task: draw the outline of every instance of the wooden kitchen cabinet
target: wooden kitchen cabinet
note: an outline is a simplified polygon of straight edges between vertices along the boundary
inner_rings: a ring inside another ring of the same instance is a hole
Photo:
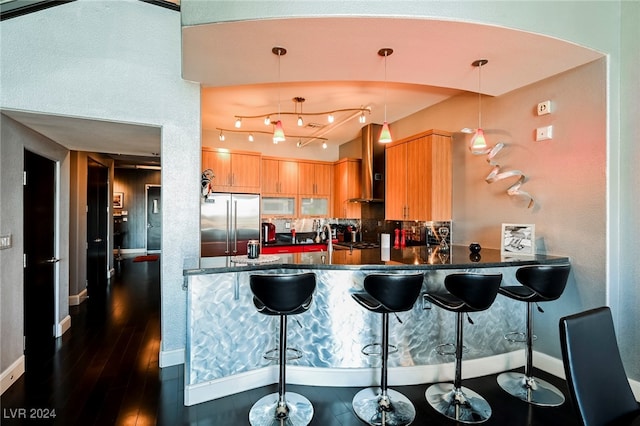
[[[213,190],[217,192],[259,193],[261,188],[260,181],[260,176],[261,154],[250,152],[231,152],[227,150],[221,150],[214,148],[202,148],[202,170],[211,169],[215,176],[213,180]]]
[[[298,162],[294,160],[271,158],[262,157],[262,196],[279,196],[288,195],[297,197],[298,193]]]
[[[332,164],[315,162],[304,162],[300,161],[298,164],[298,171],[299,175],[298,184],[298,192],[300,195],[311,196],[323,196],[330,197],[331,193],[332,179]]]
[[[357,219],[361,218],[361,206],[359,203],[349,202],[348,200],[361,197],[361,159],[345,158],[334,163],[334,181],[333,204],[333,216],[340,218],[353,218]]]
[[[437,130],[430,130],[393,143],[386,147],[386,171],[385,220],[415,220],[424,221],[451,220],[452,182],[451,133]]]

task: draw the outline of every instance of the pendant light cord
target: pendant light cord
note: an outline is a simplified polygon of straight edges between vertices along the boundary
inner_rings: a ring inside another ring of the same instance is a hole
[[[281,120],[281,83],[280,85],[281,77],[281,53],[282,52],[278,51],[278,120]]]
[[[387,77],[387,59],[388,53],[385,49],[385,54],[384,59],[385,57],[384,66],[384,76],[385,82],[384,103],[384,120],[386,123],[387,119],[387,91],[388,89],[387,84],[388,86]]]
[[[478,120],[478,128],[482,128],[481,121],[481,92],[481,69],[483,65],[481,62],[478,66],[479,77],[478,78],[478,106],[479,104],[478,111],[479,115]]]

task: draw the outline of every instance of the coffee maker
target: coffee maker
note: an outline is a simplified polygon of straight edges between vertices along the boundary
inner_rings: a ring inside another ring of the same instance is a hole
[[[262,225],[262,239],[264,244],[271,244],[276,242],[276,228],[275,224],[263,222]]]

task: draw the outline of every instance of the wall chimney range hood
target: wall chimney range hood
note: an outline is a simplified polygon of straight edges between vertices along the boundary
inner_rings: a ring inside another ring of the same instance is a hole
[[[385,195],[385,186],[384,182],[385,170],[385,149],[384,145],[376,142],[376,137],[380,132],[382,126],[377,124],[370,124],[362,128],[361,133],[362,164],[361,167],[361,196],[358,198],[349,199],[348,202],[365,203],[383,203]]]

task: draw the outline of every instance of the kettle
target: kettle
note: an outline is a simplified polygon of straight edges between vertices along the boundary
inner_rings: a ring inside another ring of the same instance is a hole
[[[265,223],[262,223],[262,235],[263,243],[275,243],[276,241],[276,228],[275,224],[271,223]]]

